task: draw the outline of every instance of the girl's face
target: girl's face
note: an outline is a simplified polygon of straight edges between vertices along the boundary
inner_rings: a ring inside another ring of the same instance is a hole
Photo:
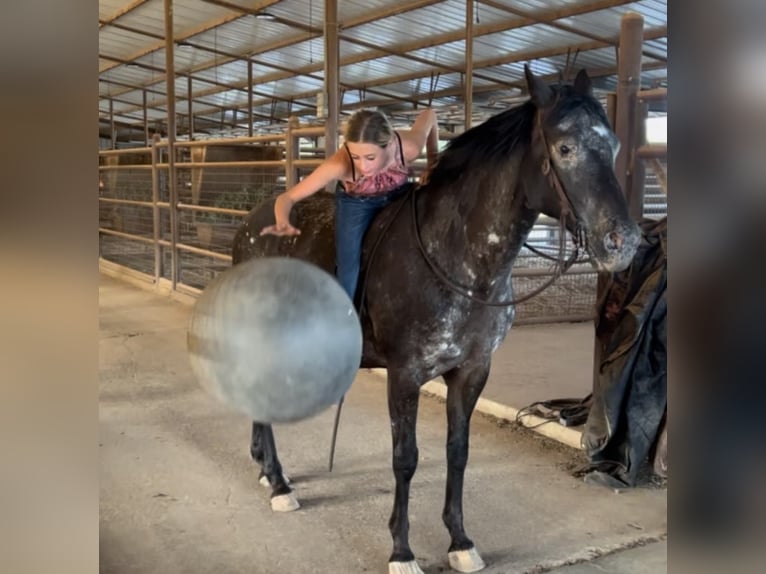
[[[382,148],[376,144],[357,142],[347,142],[346,144],[355,167],[355,171],[363,176],[370,176],[375,174],[382,170],[387,164],[389,160],[387,148]]]

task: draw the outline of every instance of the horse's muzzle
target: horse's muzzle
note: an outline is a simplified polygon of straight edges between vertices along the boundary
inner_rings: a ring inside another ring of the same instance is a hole
[[[602,254],[594,253],[596,261],[596,265],[601,271],[617,272],[621,271],[629,266],[634,256],[640,242],[640,232],[638,226],[633,223],[627,224],[622,223],[614,226],[605,234],[603,235],[599,251],[603,250]]]

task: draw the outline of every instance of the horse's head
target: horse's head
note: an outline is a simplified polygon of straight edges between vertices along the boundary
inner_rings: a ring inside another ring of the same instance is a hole
[[[526,78],[531,101],[535,108],[535,118],[530,151],[540,182],[535,188],[541,191],[537,194],[529,194],[527,201],[531,207],[557,219],[564,215],[567,227],[574,236],[583,238],[596,267],[603,271],[621,271],[630,264],[640,241],[640,229],[629,216],[627,202],[614,173],[614,162],[619,149],[619,143],[600,104],[592,95],[590,79],[584,69],[578,74],[573,85],[551,87],[535,76],[525,67]]]

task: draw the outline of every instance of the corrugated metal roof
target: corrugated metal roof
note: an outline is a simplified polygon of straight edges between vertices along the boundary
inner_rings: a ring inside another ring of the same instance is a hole
[[[315,119],[317,93],[324,89],[324,0],[186,0],[173,3],[174,56],[176,110],[180,117],[188,114],[190,98],[196,129],[220,132],[230,120],[232,129],[240,129],[248,114],[248,66],[252,72],[253,106],[257,126],[285,120],[288,114],[297,114],[310,121]],[[647,87],[667,79],[667,0],[622,1],[618,0],[478,0],[473,5],[473,102],[478,111],[517,94],[523,78],[523,64],[529,61],[536,72],[557,77],[576,55],[576,67],[589,68],[598,88],[613,90],[616,82],[616,51],[623,14],[636,11],[644,17],[644,30],[642,83]],[[463,100],[466,42],[466,0],[338,0],[340,78],[343,107],[348,110],[364,105],[376,105],[395,115],[413,109],[415,103],[449,107],[450,118]],[[99,113],[105,133],[111,128],[110,109],[117,127],[143,132],[145,96],[152,128],[163,129],[167,107],[164,0],[99,0]],[[268,13],[272,19],[256,17]]]

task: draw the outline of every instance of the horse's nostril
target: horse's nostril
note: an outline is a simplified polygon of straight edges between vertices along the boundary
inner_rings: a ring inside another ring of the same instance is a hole
[[[624,244],[624,239],[623,235],[616,231],[611,231],[605,236],[604,241],[605,248],[609,251],[617,251],[621,250]]]

